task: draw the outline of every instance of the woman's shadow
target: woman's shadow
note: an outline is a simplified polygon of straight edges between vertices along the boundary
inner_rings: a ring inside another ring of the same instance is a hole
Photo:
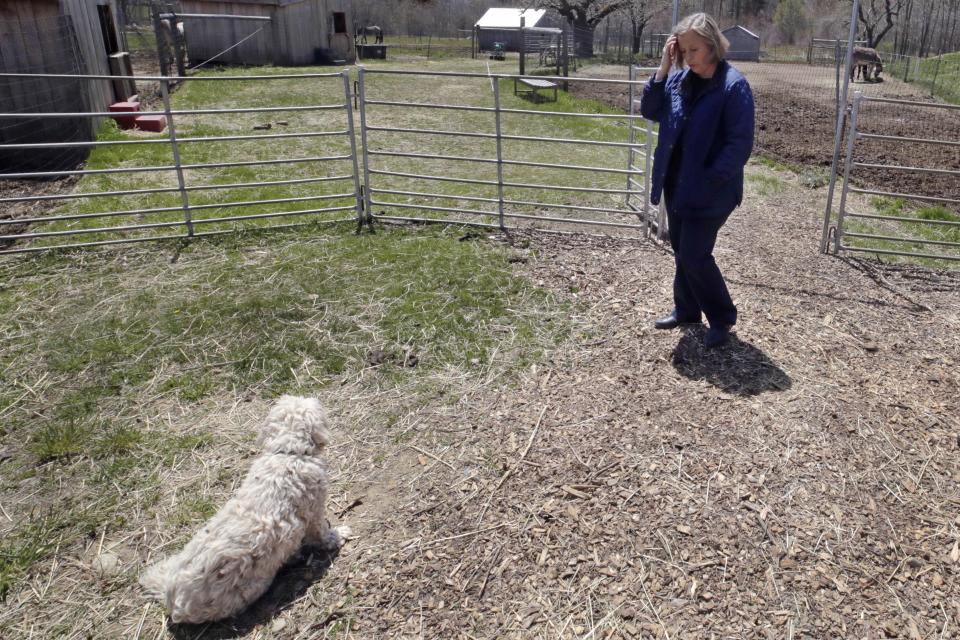
[[[671,355],[671,363],[682,376],[695,380],[705,380],[726,392],[742,396],[751,396],[767,391],[784,391],[793,385],[791,378],[761,350],[749,343],[741,340],[732,333],[728,343],[716,349],[706,350],[702,345],[704,329],[686,330]]]
[[[247,634],[256,627],[269,621],[306,593],[311,585],[322,579],[340,550],[327,550],[320,547],[305,546],[281,568],[267,592],[241,613],[231,618],[207,624],[173,624],[168,622],[167,628],[171,635],[178,640],[224,640],[236,638]],[[321,625],[325,622],[318,621]]]

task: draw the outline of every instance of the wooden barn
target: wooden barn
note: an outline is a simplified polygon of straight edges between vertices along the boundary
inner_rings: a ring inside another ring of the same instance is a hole
[[[195,64],[214,58],[219,62],[233,64],[293,66],[316,64],[338,64],[353,63],[356,58],[354,43],[348,27],[351,23],[349,0],[180,0],[189,59]],[[265,21],[234,18],[229,16],[250,16],[270,19]]]
[[[723,35],[727,38],[730,43],[730,47],[726,58],[730,60],[749,61],[759,61],[760,49],[760,37],[756,34],[739,25],[735,25],[722,31]]]
[[[11,73],[111,75],[111,57],[121,54],[122,38],[115,21],[117,11],[116,0],[6,0],[0,3],[0,72]],[[0,112],[12,113],[107,111],[109,104],[126,98],[123,83],[106,80],[92,80],[49,78],[0,78]],[[0,120],[0,143],[71,141],[91,140],[97,124],[92,118],[70,118],[40,119],[26,117]],[[19,170],[53,170],[75,164],[87,156],[84,149],[24,150],[0,148],[0,172]]]

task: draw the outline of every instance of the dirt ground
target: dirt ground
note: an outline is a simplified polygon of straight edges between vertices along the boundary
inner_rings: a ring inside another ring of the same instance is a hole
[[[757,121],[756,148],[766,155],[796,165],[819,167],[829,171],[835,138],[835,71],[830,68],[804,65],[738,62],[734,65],[742,71],[750,83],[755,95]],[[960,111],[915,106],[868,103],[861,113],[857,130],[882,135],[952,141],[954,146],[872,140],[860,141],[854,156],[860,162],[954,170],[960,169],[960,153],[955,145],[960,139]],[[882,190],[960,199],[960,183],[955,176],[942,174],[892,172],[888,170],[858,168],[853,175],[858,184]],[[929,102],[929,97],[918,86],[886,76],[883,82],[855,82],[850,84],[850,94],[858,90],[870,97]],[[577,95],[595,98],[626,110],[628,98],[625,88],[615,85],[579,84],[572,87]],[[626,77],[623,67],[609,66],[586,67],[583,73],[596,77]]]

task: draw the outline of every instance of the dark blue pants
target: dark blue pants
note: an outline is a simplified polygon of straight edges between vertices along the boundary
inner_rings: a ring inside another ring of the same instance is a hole
[[[695,217],[686,217],[672,210],[667,200],[667,208],[670,242],[674,252],[676,268],[673,288],[676,314],[682,322],[700,322],[702,312],[712,327],[732,326],[737,320],[737,310],[731,298],[724,280],[712,254],[719,230],[729,216],[699,218]]]

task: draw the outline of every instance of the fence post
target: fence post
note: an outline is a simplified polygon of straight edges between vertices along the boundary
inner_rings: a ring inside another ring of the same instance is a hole
[[[629,66],[628,78],[631,83],[628,88],[628,114],[629,134],[628,138],[629,144],[627,156],[627,170],[628,170],[626,183],[627,193],[625,199],[625,204],[629,209],[631,196],[633,177],[632,173],[634,161],[634,144],[636,139],[635,128],[636,126],[634,101],[635,103],[635,87],[632,83],[635,79],[636,73],[636,69],[632,63]]]
[[[371,190],[369,167],[369,160],[367,130],[367,124],[365,106],[365,69],[363,65],[357,65],[358,74],[359,98],[361,125],[361,143],[363,155],[363,164],[364,186],[363,190],[364,198],[364,208],[366,212],[366,221],[371,229],[373,217],[372,211]]]
[[[834,247],[835,253],[839,253],[842,239],[844,218],[846,201],[849,185],[849,178],[853,161],[853,153],[856,136],[858,114],[863,94],[859,91],[855,92],[850,122],[850,129],[848,136],[844,169],[844,174],[839,206],[837,226],[834,236]]]
[[[843,89],[841,96],[841,108],[838,112],[836,123],[834,146],[831,168],[831,175],[823,223],[820,251],[826,253],[828,249],[828,237],[832,206],[840,148],[842,144],[843,122],[848,94],[853,58],[852,56],[856,31],[858,23],[859,0],[853,0],[846,54],[846,63],[844,67]]]
[[[355,193],[355,201],[357,217],[357,228],[358,232],[361,230],[364,222],[363,213],[364,209],[363,205],[361,185],[359,175],[359,168],[357,156],[357,147],[356,143],[353,110],[351,106],[350,73],[348,69],[344,69],[341,73],[344,87],[345,107],[347,118],[349,142],[350,142],[352,165]]]
[[[195,234],[190,210],[189,199],[186,188],[175,128],[169,93],[169,78],[163,77],[160,83],[165,115],[167,122],[168,132],[178,183],[179,192],[181,197],[181,205],[184,212],[184,218],[187,229],[187,237],[191,237]]]
[[[942,53],[938,55],[937,62],[935,66],[935,69],[931,86],[931,93],[930,91],[931,98],[935,97],[935,93],[937,80],[940,66],[942,61]]]
[[[498,208],[499,226],[502,231],[506,231],[504,215],[504,193],[502,139],[501,116],[501,105],[499,85],[499,76],[492,76],[493,84],[495,107],[495,122],[497,166]]]
[[[520,18],[519,41],[519,73],[521,76],[526,74],[525,64],[526,50],[525,33],[525,17],[521,14]]]
[[[169,65],[167,57],[167,52],[166,39],[164,35],[163,28],[161,21],[159,8],[153,7],[153,16],[155,40],[161,76],[169,76]]]

